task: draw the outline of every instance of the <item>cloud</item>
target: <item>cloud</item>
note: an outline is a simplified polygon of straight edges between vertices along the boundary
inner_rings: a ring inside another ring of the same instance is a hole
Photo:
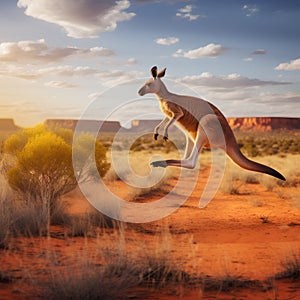
[[[93,68],[86,66],[79,66],[63,65],[44,68],[35,69],[26,67],[17,67],[14,65],[5,65],[0,68],[0,76],[11,77],[34,81],[39,79],[43,77],[51,76],[56,77],[84,77],[91,76],[100,81],[102,85],[110,87],[124,82],[131,81],[137,78],[144,76],[144,73],[136,71],[112,70],[101,70]],[[61,81],[49,81],[51,82],[46,84],[47,86],[56,87],[68,87],[63,85]]]
[[[78,66],[76,67],[68,65],[63,66],[58,66],[46,68],[39,69],[31,73],[31,77],[38,78],[44,76],[53,76],[58,77],[56,76],[69,77],[76,77],[93,76],[97,79],[99,79],[102,85],[109,87],[117,85],[126,82],[134,80],[134,79],[142,77],[145,73],[137,71],[113,70],[101,70],[85,66]]]
[[[186,5],[185,7],[178,9],[178,13],[177,11],[176,16],[184,19],[188,19],[189,21],[193,21],[198,19],[201,16],[199,15],[191,14],[193,8],[192,5]]]
[[[99,71],[96,75],[96,77],[100,79],[101,84],[108,87],[112,87],[127,82],[132,82],[137,79],[142,77],[144,74],[143,72],[135,71],[112,70],[111,70],[102,70],[104,71]]]
[[[260,80],[260,79],[244,77],[238,74],[231,74],[224,76],[217,76],[207,72],[201,74],[192,76],[186,76],[175,80],[179,83],[185,84],[185,90],[188,86],[193,90],[190,94],[195,93],[201,98],[209,101],[215,104],[227,117],[248,116],[300,116],[300,93],[292,93],[288,92],[276,93],[272,92],[273,86],[286,85],[290,84],[289,82],[269,81]]]
[[[114,55],[114,52],[111,50],[107,48],[101,47],[92,47],[94,48],[86,49],[82,49],[80,50],[81,54],[86,54],[87,56],[94,57],[106,57]]]
[[[0,69],[0,76],[7,77],[11,77],[23,79],[28,80],[35,80],[37,79],[37,75],[35,71],[31,69],[30,70],[26,68],[20,67],[10,64],[6,64],[2,63],[1,65],[0,63],[1,68]]]
[[[50,75],[68,77],[78,77],[95,75],[99,73],[100,71],[96,69],[86,66],[78,66],[64,65],[62,66],[61,66],[45,68],[38,70],[38,73],[42,75]]]
[[[130,58],[123,64],[128,65],[136,65],[138,62],[136,58]]]
[[[249,17],[250,17],[259,12],[259,8],[255,5],[245,5],[241,8],[246,12],[246,16]]]
[[[204,72],[199,75],[186,76],[178,80],[179,82],[196,87],[198,86],[216,89],[224,89],[247,88],[254,88],[267,86],[271,86],[284,85],[289,84],[288,82],[268,81],[257,79],[253,79],[246,77],[240,75],[235,73],[224,76],[216,76],[208,72]]]
[[[268,92],[264,92],[262,93],[255,93],[247,95],[243,95],[247,97],[242,97],[233,101],[229,99],[222,104],[222,100],[219,105],[225,113],[227,117],[231,116],[233,117],[240,116],[269,116],[276,117],[274,116],[285,117],[299,117],[300,113],[300,94],[296,94],[284,93],[280,94]],[[222,97],[222,94],[219,96]],[[266,111],[266,107],[268,108]]]
[[[161,0],[134,0],[134,2],[141,3],[147,3],[151,2],[155,3],[160,2],[164,2]],[[174,3],[181,2],[187,2],[191,0],[168,0],[167,2],[172,3],[170,4]]]
[[[80,66],[75,67],[67,65],[66,66],[62,66],[47,68],[40,69],[37,74],[41,76],[51,75],[54,76],[70,77],[74,77],[93,76],[100,80],[102,85],[109,86],[109,87],[129,81],[142,77],[144,73],[136,71],[112,70],[101,70],[88,67],[78,67]]]
[[[258,49],[254,51],[250,54],[255,55],[264,55],[268,52],[264,49]]]
[[[300,70],[300,58],[296,59],[286,63],[283,63],[279,64],[276,68],[275,66],[275,70],[294,71],[299,70]]]
[[[100,32],[111,31],[115,30],[119,22],[131,20],[135,15],[135,13],[125,11],[130,7],[130,0],[110,1],[89,0],[81,1],[59,0],[19,0],[17,4],[19,8],[25,8],[25,14],[27,15],[47,22],[56,24],[62,27],[66,30],[68,36],[75,38],[93,38],[98,37]]]
[[[79,66],[63,65],[44,68],[33,69],[32,67],[22,67],[11,65],[3,64],[0,69],[0,75],[7,77],[12,77],[19,78],[27,80],[36,80],[42,77],[50,76],[73,77],[94,76],[102,73],[102,71],[90,67],[84,66]]]
[[[179,42],[179,38],[173,37],[169,37],[165,38],[159,38],[155,40],[156,43],[160,45],[168,45],[166,46],[170,45],[175,44]]]
[[[28,40],[16,42],[4,42],[0,44],[0,62],[14,62],[27,64],[31,64],[50,63],[60,61],[66,58],[77,55],[87,58],[106,57],[114,55],[113,51],[109,49],[101,47],[96,47],[88,49],[82,49],[75,47],[53,48],[47,45],[44,39],[40,39],[35,41]]]
[[[57,88],[73,88],[77,86],[63,81],[48,81],[50,82],[46,82],[44,85],[48,87]]]
[[[209,57],[214,58],[218,56],[219,56],[225,52],[226,48],[219,44],[216,44],[212,43],[202,47],[193,50],[185,51],[182,49],[178,49],[173,55],[173,57],[183,57],[191,59],[195,59],[205,57]]]
[[[262,103],[268,104],[271,103],[275,104],[279,106],[284,105],[289,105],[294,108],[293,109],[293,111],[296,104],[300,110],[300,93],[290,92],[284,93],[286,94],[282,94],[271,92],[262,92],[264,93],[260,93],[261,104]]]

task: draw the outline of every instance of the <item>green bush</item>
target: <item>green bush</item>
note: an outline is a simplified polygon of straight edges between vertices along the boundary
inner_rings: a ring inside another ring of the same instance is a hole
[[[73,133],[68,130],[55,130],[56,132],[51,131],[47,129],[43,125],[39,125],[33,128],[25,129],[18,133],[13,135],[5,142],[4,149],[5,153],[10,155],[9,162],[6,173],[9,185],[22,196],[23,200],[36,203],[47,217],[49,230],[51,216],[58,213],[59,200],[61,196],[67,193],[76,187],[77,183],[74,171],[83,175],[85,180],[89,180],[98,171],[100,176],[104,176],[109,167],[106,158],[106,148],[98,141],[95,142],[91,135],[84,133],[80,135],[74,140],[73,145],[78,151],[75,152],[80,156],[81,165],[77,165],[77,170],[73,170],[72,153],[72,149]],[[94,169],[88,164],[92,149],[94,152],[96,164]]]

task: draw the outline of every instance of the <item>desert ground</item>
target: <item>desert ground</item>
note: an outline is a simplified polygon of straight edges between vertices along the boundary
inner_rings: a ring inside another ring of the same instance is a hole
[[[257,157],[255,160],[268,164],[280,171],[287,179],[286,183],[266,175],[243,170],[228,160],[222,184],[211,202],[203,210],[198,207],[200,198],[210,173],[210,152],[201,155],[196,185],[185,202],[172,214],[156,221],[138,224],[113,221],[103,217],[101,222],[94,222],[93,216],[97,213],[78,188],[65,195],[61,200],[65,207],[68,220],[57,225],[51,225],[49,234],[14,234],[0,250],[0,299],[184,299],[300,299],[300,190],[299,155],[288,154]],[[177,183],[179,169],[169,167],[162,181],[151,189],[133,188],[124,182],[111,169],[103,180],[113,193],[124,199],[138,203],[155,201],[171,191]],[[137,172],[149,170],[149,160],[155,152],[147,150],[132,152],[131,162]],[[188,188],[192,173],[187,173],[181,178]],[[171,151],[161,154],[165,157],[172,157],[179,154]],[[178,189],[174,195],[174,203],[181,193]]]

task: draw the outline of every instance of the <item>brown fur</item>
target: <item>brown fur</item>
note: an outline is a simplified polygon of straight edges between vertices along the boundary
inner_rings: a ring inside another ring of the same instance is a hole
[[[194,97],[188,96],[177,95],[169,92],[163,83],[160,78],[164,76],[166,69],[162,69],[157,76],[157,67],[152,67],[151,72],[154,79],[151,81],[147,81],[145,85],[139,90],[139,94],[143,95],[147,93],[154,93],[158,98],[162,112],[168,117],[164,132],[164,139],[168,140],[168,128],[174,123],[178,125],[194,142],[194,147],[189,157],[182,160],[170,160],[153,162],[152,165],[161,167],[172,166],[176,166],[190,168],[194,167],[199,153],[202,147],[215,147],[222,148],[232,159],[236,163],[243,168],[254,171],[269,174],[282,180],[286,180],[279,172],[269,167],[250,160],[241,153],[233,133],[225,117],[216,106],[202,99]],[[155,128],[154,137],[156,139],[158,135],[158,130],[162,123]],[[206,136],[209,132],[210,139]],[[213,145],[208,145],[210,140]]]

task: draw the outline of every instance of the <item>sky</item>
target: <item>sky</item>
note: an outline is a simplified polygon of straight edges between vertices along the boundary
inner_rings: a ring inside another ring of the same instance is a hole
[[[168,68],[164,81],[170,91],[183,94],[195,95],[213,103],[228,117],[261,116],[300,117],[300,2],[296,0],[279,1],[251,0],[200,0],[196,1],[188,0],[125,0],[113,1],[91,0],[1,0],[0,8],[0,118],[13,118],[19,126],[32,126],[49,118],[82,118],[119,120],[124,124],[133,119],[162,118],[155,96],[138,97],[137,90],[150,76],[149,69],[156,64],[159,69]]]

